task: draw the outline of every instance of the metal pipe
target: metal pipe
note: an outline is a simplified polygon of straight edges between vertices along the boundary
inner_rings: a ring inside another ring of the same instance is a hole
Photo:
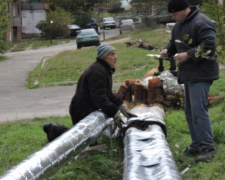
[[[166,127],[163,118],[165,113],[162,107],[156,106],[151,107],[141,107],[133,108],[131,112],[138,114],[138,117],[130,118],[127,123],[127,127],[124,138],[124,163],[123,180],[147,180],[151,179],[158,180],[180,180],[181,178],[178,170],[175,163],[171,152],[168,144],[166,140]]]
[[[113,119],[111,118],[106,119],[106,117],[102,111],[95,111],[86,117],[82,120],[75,126],[47,145],[37,152],[33,154],[13,168],[0,177],[0,180],[21,180],[46,179],[52,175],[56,172],[63,166],[67,163],[74,159],[83,149],[92,143],[96,141],[97,137],[106,129],[106,127],[113,123]]]
[[[181,179],[167,142],[166,139],[166,126],[164,120],[165,113],[162,106],[153,105],[152,107],[141,106],[133,108],[131,111],[139,116],[138,117],[130,118],[126,123],[124,139],[124,167],[123,180],[145,180],[149,179],[160,180],[164,179],[169,180],[177,180]],[[15,180],[38,179],[45,179],[52,175],[67,163],[72,160],[86,147],[90,144],[96,141],[97,137],[110,125],[113,123],[112,118],[107,119],[103,112],[99,111],[95,111],[86,117],[75,126],[52,142],[48,144],[39,151],[35,153],[10,170],[4,175],[0,177],[0,180]],[[179,86],[174,84],[174,79],[166,73],[162,72],[160,76],[163,81],[163,88],[167,95],[171,95],[176,94],[176,96],[172,98],[166,97],[167,100],[173,101],[182,96],[183,89]],[[140,82],[144,85],[148,78],[147,78]]]

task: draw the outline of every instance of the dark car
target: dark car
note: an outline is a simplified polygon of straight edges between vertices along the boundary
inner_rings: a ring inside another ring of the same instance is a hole
[[[81,30],[81,29],[78,25],[74,24],[70,24],[72,25],[68,25],[68,27],[70,31],[70,37],[72,37],[76,36],[79,30]]]
[[[89,24],[85,25],[84,29],[93,28],[95,29],[98,34],[98,25],[94,22],[90,22],[92,23],[87,23]]]
[[[94,45],[99,46],[100,44],[100,37],[98,33],[97,33],[95,29],[91,28],[87,28],[89,29],[83,29],[79,31],[77,36],[76,38],[77,48],[79,49],[84,46],[89,46]]]

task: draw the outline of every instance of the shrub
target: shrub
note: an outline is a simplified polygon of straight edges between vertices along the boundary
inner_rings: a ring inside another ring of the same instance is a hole
[[[68,28],[68,25],[72,23],[73,20],[72,15],[61,8],[57,7],[54,11],[50,11],[47,15],[46,21],[40,21],[37,25],[36,27],[41,31],[42,37],[46,38],[47,39],[54,39],[58,37],[68,37],[70,32]]]
[[[10,17],[9,19],[9,14],[7,10],[7,2],[3,1],[0,1],[0,53],[3,53],[3,50],[7,49],[6,48],[5,38],[6,36],[8,26],[10,21],[9,22]]]
[[[225,41],[225,3],[222,3],[221,5],[220,1],[211,0],[207,0],[201,7],[201,11],[205,13],[213,20],[214,20],[217,27],[217,46],[218,46],[217,50],[219,57],[220,62],[224,64],[225,64],[225,59],[224,61],[225,55],[225,45],[224,47]],[[213,7],[215,8],[212,8]]]
[[[75,19],[76,25],[77,23],[80,27],[84,27],[86,24],[90,23],[91,19],[91,13],[87,11],[88,12],[77,13],[79,14],[75,15],[75,17],[76,21]]]

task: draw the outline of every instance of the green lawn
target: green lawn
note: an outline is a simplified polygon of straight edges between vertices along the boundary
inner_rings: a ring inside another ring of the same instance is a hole
[[[36,49],[42,47],[46,47],[68,42],[72,39],[58,39],[52,40],[52,41],[39,38],[32,38],[34,39],[20,40],[22,41],[9,42],[6,44],[7,50],[6,48],[6,52],[11,51],[9,52],[23,51],[29,49]]]
[[[84,70],[88,66],[95,61],[96,57],[96,53],[97,47],[90,47],[75,51],[69,51],[63,52],[40,63],[30,75],[28,78],[27,88],[35,88],[39,87],[50,86],[54,84],[70,85],[77,81],[79,77]],[[118,38],[123,38],[130,37],[130,41],[133,42],[142,39],[148,41],[148,44],[151,45],[156,46],[158,49],[154,51],[138,48],[131,47],[127,47],[125,43],[119,44],[113,44],[117,50],[118,57],[118,61],[114,78],[115,81],[124,81],[127,79],[138,79],[144,76],[144,74],[159,64],[157,60],[145,56],[150,53],[157,53],[159,54],[161,46],[167,42],[168,42],[170,35],[167,33],[165,33],[165,29],[161,28],[162,29],[148,29],[136,30],[139,32],[135,33],[134,32],[120,36]],[[168,68],[168,62],[165,62],[165,64]],[[160,41],[156,37],[156,36],[160,37]],[[140,34],[137,38],[136,34]],[[117,38],[113,38],[114,41]]]

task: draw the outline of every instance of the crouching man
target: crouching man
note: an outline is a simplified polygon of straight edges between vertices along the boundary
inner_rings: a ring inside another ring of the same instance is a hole
[[[117,127],[121,128],[121,119],[122,121],[121,113],[128,118],[136,116],[130,112],[130,110],[123,105],[123,101],[114,95],[112,91],[112,75],[115,71],[115,67],[117,62],[117,57],[116,50],[114,47],[107,45],[100,45],[97,50],[97,56],[96,61],[87,68],[80,77],[78,81],[76,90],[75,94],[72,98],[69,110],[71,118],[73,125],[77,124],[81,120],[91,113],[97,110],[101,109],[108,117],[114,117],[114,122]],[[43,128],[47,135],[49,141],[51,141],[69,129],[70,128],[53,123],[45,123]]]

